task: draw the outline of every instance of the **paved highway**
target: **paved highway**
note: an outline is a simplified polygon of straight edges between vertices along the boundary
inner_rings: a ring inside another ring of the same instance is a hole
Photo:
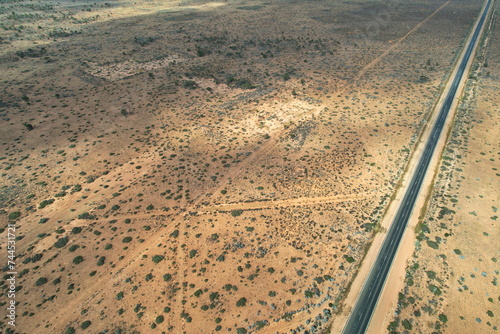
[[[401,239],[412,211],[435,148],[438,141],[451,106],[475,45],[483,26],[492,0],[488,0],[487,4],[481,16],[478,24],[468,45],[463,58],[460,64],[434,126],[430,134],[422,156],[419,162],[391,226],[379,253],[376,261],[365,283],[343,332],[345,334],[362,334],[366,332],[393,260],[398,248]]]

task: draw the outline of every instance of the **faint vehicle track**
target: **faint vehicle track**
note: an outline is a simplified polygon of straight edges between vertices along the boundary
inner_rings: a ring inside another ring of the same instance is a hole
[[[308,206],[360,200],[371,197],[371,194],[365,193],[360,194],[314,197],[306,197],[269,201],[236,202],[232,203],[202,206],[182,208],[166,211],[159,210],[134,214],[134,213],[113,216],[103,219],[91,220],[91,222],[108,221],[111,219],[145,219],[153,217],[170,216],[175,216],[183,213],[188,214],[202,214],[212,212],[226,212],[236,210],[256,210],[280,207]],[[77,219],[73,221],[72,226],[80,226],[85,225],[90,221]]]
[[[198,209],[198,213],[218,211],[247,210],[252,210],[279,207],[302,206],[314,205],[349,201],[363,199],[370,196],[369,194],[363,194],[359,194],[347,196],[339,196],[311,197],[296,198],[290,199],[271,201],[262,201],[246,202],[223,204],[203,207]]]
[[[339,90],[339,92],[344,92],[358,80],[371,68],[379,62],[383,58],[389,54],[389,52],[393,51],[398,45],[417,30],[434,16],[450,2],[450,0],[448,0],[426,18],[420,22],[416,25],[402,37],[400,38],[393,44],[382,53],[362,68],[354,78],[350,80],[348,80],[344,87]]]

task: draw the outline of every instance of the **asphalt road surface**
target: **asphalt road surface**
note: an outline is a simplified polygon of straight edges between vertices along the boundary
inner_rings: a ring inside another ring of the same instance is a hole
[[[443,128],[446,119],[474,47],[479,36],[492,0],[489,0],[482,14],[478,25],[466,50],[465,55],[460,64],[444,103],[441,109],[437,120],[430,134],[422,156],[418,164],[412,179],[385,239],[375,263],[365,283],[348,321],[343,331],[344,334],[364,334],[367,329],[389,271],[416,200],[431,159]]]

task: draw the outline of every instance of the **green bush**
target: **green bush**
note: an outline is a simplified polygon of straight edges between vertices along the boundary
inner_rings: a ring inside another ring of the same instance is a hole
[[[243,210],[233,210],[232,212],[231,210],[231,214],[233,217],[237,217],[240,216],[243,212]]]
[[[422,83],[425,83],[431,80],[427,77],[428,76],[422,75],[419,77],[419,81]]]
[[[81,256],[77,256],[73,259],[73,263],[76,265],[77,265],[84,261],[84,258]]]
[[[164,258],[164,256],[160,255],[155,255],[152,257],[152,261],[157,264],[157,263],[161,262]]]
[[[81,324],[81,328],[84,329],[88,328],[91,324],[91,321],[87,320],[85,321]]]
[[[43,256],[43,254],[41,253],[37,253],[39,254],[35,254],[32,258],[31,256],[31,262],[34,262],[32,263],[39,261]]]
[[[236,302],[236,306],[238,307],[242,307],[246,306],[247,300],[247,299],[243,297],[241,298]]]
[[[101,256],[98,261],[97,264],[97,266],[101,266],[104,265],[106,258],[105,256]]]
[[[21,216],[21,213],[19,212],[13,212],[9,214],[8,219],[11,220],[15,220]]]
[[[81,191],[82,189],[81,185],[77,184],[78,185],[75,185],[71,191],[71,193],[73,193]]]
[[[40,286],[44,284],[48,281],[47,278],[43,277],[41,277],[35,282],[35,286]]]
[[[97,217],[94,215],[89,214],[91,213],[85,212],[83,213],[79,215],[78,214],[78,219],[82,219],[89,220],[95,219]]]
[[[147,37],[142,36],[138,37],[134,37],[134,42],[138,44],[143,47],[154,42],[154,41],[158,39],[158,37],[154,37],[150,36]]]
[[[441,209],[438,215],[437,219],[442,219],[445,215],[449,214],[453,214],[457,213],[453,210],[449,209],[446,207],[441,207]]]
[[[75,250],[79,248],[79,246],[77,245],[73,245],[71,246],[70,246],[69,250],[70,252],[74,252]]]
[[[439,244],[436,242],[429,240],[428,239],[427,244],[428,246],[434,249],[438,249],[439,248]]]
[[[209,298],[211,302],[213,302],[217,299],[219,298],[219,293],[217,292],[212,292],[211,294],[210,292]]]
[[[387,328],[387,330],[391,333],[392,333],[397,329],[398,325],[398,321],[393,321],[391,322],[390,322]]]
[[[313,298],[315,294],[314,293],[314,292],[308,289],[308,290],[305,291],[304,294],[306,298]]]
[[[412,326],[410,322],[406,319],[402,321],[402,323],[403,327],[407,330],[411,330],[412,328]]]
[[[254,89],[255,87],[248,79],[242,78],[237,79],[232,76],[229,76],[226,80],[226,84],[232,87],[234,87],[244,89]]]
[[[429,290],[436,295],[439,296],[443,293],[441,291],[437,286],[430,284],[428,287]]]
[[[76,234],[81,233],[82,229],[82,227],[74,227],[71,232],[71,234]]]
[[[132,237],[126,237],[124,238],[123,238],[122,242],[124,243],[128,243],[132,241]]]
[[[426,271],[426,273],[429,279],[433,279],[436,278],[436,273],[433,271]]]
[[[207,48],[206,48],[196,45],[196,53],[198,57],[202,57],[204,56],[213,53]]]
[[[54,199],[50,199],[42,201],[39,205],[39,209],[42,209],[47,206],[51,204],[56,200]]]
[[[63,238],[59,238],[54,244],[54,247],[58,248],[62,248],[63,247],[67,244],[69,239],[67,238],[69,237],[61,237]]]

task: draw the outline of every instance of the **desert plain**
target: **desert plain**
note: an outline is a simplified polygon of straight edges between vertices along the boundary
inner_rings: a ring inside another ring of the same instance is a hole
[[[484,2],[480,1],[223,1],[106,1],[17,1],[0,2],[0,118],[0,147],[3,272],[7,272],[7,224],[16,225],[16,327],[3,318],[0,327],[5,333],[329,333],[330,323],[346,306],[343,301],[376,233],[385,233],[380,224],[459,53]],[[408,277],[394,319],[379,332],[454,333],[465,327],[468,332],[487,333],[497,331],[500,299],[497,285],[499,252],[497,218],[498,198],[498,120],[499,88],[498,25],[493,15],[449,136],[429,203],[418,227],[414,256],[408,263]],[[4,310],[10,301],[3,294],[0,304]],[[6,273],[1,280],[4,291],[9,289]]]

